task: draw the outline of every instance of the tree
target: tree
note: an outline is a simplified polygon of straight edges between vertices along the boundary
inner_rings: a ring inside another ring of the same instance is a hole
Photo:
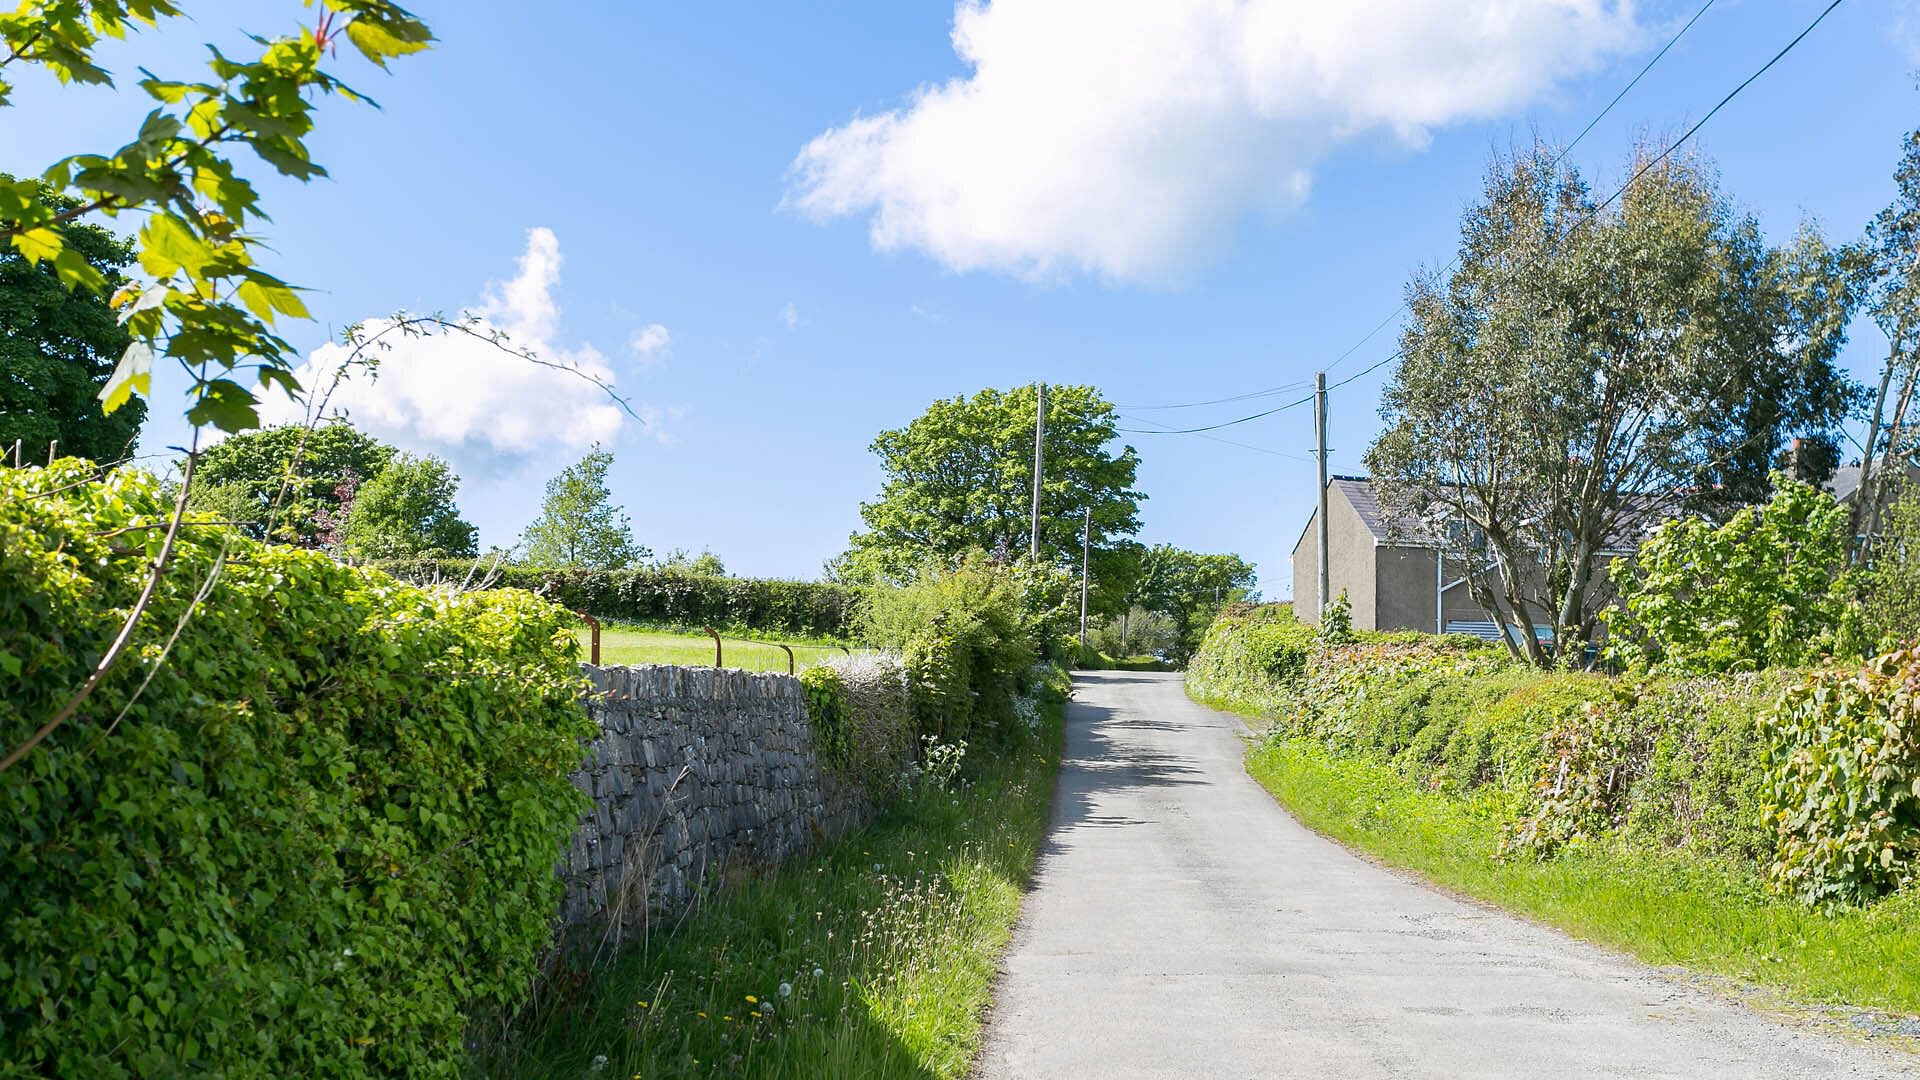
[[[1638,537],[1647,524],[1684,510],[1720,518],[1769,491],[1768,473],[1790,436],[1832,440],[1858,393],[1835,365],[1850,302],[1840,258],[1808,227],[1786,248],[1769,248],[1752,217],[1737,213],[1698,159],[1637,155],[1625,194],[1601,207],[1573,169],[1558,166],[1549,147],[1538,146],[1490,168],[1483,197],[1464,217],[1458,269],[1446,278],[1427,272],[1411,282],[1401,362],[1383,395],[1384,430],[1366,454],[1391,520],[1417,523],[1465,573],[1471,594],[1496,622],[1524,630],[1547,624],[1560,642],[1590,642],[1596,629],[1607,551]],[[1508,648],[1544,666],[1552,657],[1531,631],[1507,636]]]
[[[263,50],[255,61],[213,51],[204,82],[169,80],[144,71],[139,86],[155,103],[132,141],[113,152],[67,156],[33,180],[0,179],[0,240],[33,267],[47,265],[65,286],[113,297],[130,339],[100,397],[108,415],[147,390],[152,363],[161,356],[179,364],[190,383],[188,421],[232,432],[258,425],[254,385],[299,389],[291,370],[296,356],[272,328],[281,317],[308,317],[297,290],[255,265],[264,239],[251,230],[263,217],[256,187],[240,173],[234,152],[243,148],[278,173],[302,181],[326,174],[306,146],[317,102],[333,94],[360,97],[321,67],[343,41],[375,65],[426,48],[432,38],[426,26],[390,0],[319,0],[320,16],[296,35],[254,38]],[[93,62],[99,43],[185,15],[177,0],[68,0],[58,3],[27,3],[0,19],[0,108],[9,104],[13,71],[40,69],[63,83],[113,84],[111,73]],[[73,223],[91,213],[144,215],[135,246],[147,281],[118,287],[77,246],[87,243]]]
[[[526,529],[527,560],[534,565],[616,569],[648,557],[651,552],[634,541],[628,519],[618,506],[613,505],[606,478],[614,456],[597,445],[579,462],[567,468],[547,483],[541,516]]]
[[[131,340],[102,294],[87,290],[68,290],[50,264],[35,265],[11,247],[0,247],[0,451],[22,442],[23,460],[44,460],[55,440],[61,453],[106,462],[127,457],[145,415],[145,402],[136,402],[108,417],[97,397]],[[133,260],[131,243],[97,226],[75,223],[66,230],[65,244],[113,290],[124,283],[123,271]],[[74,200],[56,196],[42,186],[42,197],[64,209],[72,209]],[[0,173],[0,185],[16,181]]]
[[[1007,392],[988,388],[972,396],[938,401],[906,427],[881,432],[870,447],[880,458],[885,480],[879,498],[860,507],[867,531],[853,535],[850,557],[838,571],[855,579],[908,580],[932,557],[951,566],[973,548],[1004,558],[1027,553],[1031,535],[1036,388],[1028,385]],[[1143,496],[1133,489],[1138,458],[1132,446],[1108,449],[1117,437],[1114,408],[1092,387],[1049,386],[1045,431],[1041,542],[1042,560],[1079,573],[1083,512],[1092,508],[1093,580],[1101,581],[1125,570],[1115,541],[1139,531],[1138,505]]]
[[[1197,553],[1162,543],[1147,550],[1142,561],[1142,569],[1132,598],[1139,606],[1167,617],[1173,631],[1172,659],[1183,663],[1198,646],[1201,637],[1223,605],[1245,599],[1255,582],[1255,568],[1237,555]]]
[[[401,453],[357,489],[348,514],[341,545],[346,554],[361,558],[436,557],[470,557],[477,553],[477,528],[461,518],[454,500],[460,481],[446,461],[434,456],[418,457]]]
[[[1896,194],[1892,202],[1875,216],[1856,252],[1867,309],[1889,344],[1872,407],[1852,519],[1853,536],[1864,536],[1872,532],[1892,486],[1886,479],[1899,473],[1891,464],[1910,457],[1914,449],[1908,417],[1920,376],[1920,276],[1915,269],[1920,259],[1920,128],[1906,135],[1903,156],[1895,172]],[[1887,411],[1890,390],[1894,391],[1890,417]]]
[[[721,577],[726,575],[725,566],[721,558],[706,548],[697,556],[693,556],[685,548],[676,548],[658,563],[661,569],[676,571],[698,576]]]
[[[250,431],[229,437],[200,453],[197,471],[199,481],[190,497],[194,508],[226,520],[242,522],[251,536],[307,547],[327,547],[348,520],[357,489],[383,472],[395,458],[395,449],[339,421],[311,429],[292,424]]]

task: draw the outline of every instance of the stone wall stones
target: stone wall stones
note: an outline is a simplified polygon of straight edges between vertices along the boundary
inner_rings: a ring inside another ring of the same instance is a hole
[[[726,873],[773,865],[866,821],[872,803],[857,789],[825,769],[815,753],[801,685],[794,676],[675,666],[597,667],[584,666],[595,690],[587,706],[602,730],[574,781],[595,803],[569,846],[561,872],[566,888],[560,916],[567,928],[610,927],[616,932],[683,911]]]

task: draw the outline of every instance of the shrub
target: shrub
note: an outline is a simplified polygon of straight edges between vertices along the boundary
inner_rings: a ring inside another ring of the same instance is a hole
[[[837,681],[844,710],[844,740],[847,747],[845,773],[876,799],[893,792],[914,750],[914,733],[907,673],[899,658],[886,654],[864,654],[839,659],[809,670],[832,670]]]
[[[1314,629],[1293,617],[1290,605],[1232,605],[1210,626],[1188,666],[1187,683],[1189,690],[1204,700],[1250,704],[1264,708],[1279,708],[1306,673],[1308,660],[1319,644]]]
[[[529,984],[559,896],[554,867],[586,801],[568,780],[590,731],[567,613],[522,592],[458,594],[413,588],[310,552],[258,544],[204,523],[186,527],[132,650],[72,719],[0,779],[0,1075],[30,1076],[456,1075],[462,1028],[475,1010],[510,1006]],[[0,746],[17,747],[88,675],[134,602],[168,510],[152,477],[128,470],[94,481],[85,462],[63,461],[51,468],[0,471]],[[180,620],[221,558],[225,565],[191,621]],[[170,653],[159,644],[180,626]]]
[[[984,736],[1003,740],[1020,736],[1024,728],[1015,722],[1013,707],[1016,696],[1025,690],[1032,665],[1064,643],[1054,628],[1050,605],[1032,605],[1032,574],[974,553],[951,570],[929,568],[907,586],[876,589],[868,598],[864,622],[866,639],[881,647],[900,650],[912,691],[913,711],[920,732],[951,742]]]
[[[1848,509],[1817,488],[1775,474],[1776,493],[1767,504],[1743,508],[1721,527],[1689,516],[1667,521],[1642,546],[1634,559],[1615,562],[1610,572],[1621,599],[1604,613],[1610,636],[1609,655],[1631,669],[1659,668],[1672,674],[1700,674],[1806,664],[1828,654],[1858,657],[1866,646],[1864,616],[1855,596],[1858,584],[1848,566],[1852,535]]]
[[[831,767],[844,770],[849,763],[849,720],[845,689],[838,672],[830,666],[819,665],[802,671],[799,677],[806,703],[808,718],[816,750],[821,758]]]
[[[540,568],[515,565],[493,566],[490,560],[423,560],[382,561],[375,566],[406,579],[426,583],[449,581],[457,583],[490,575],[497,586],[526,589],[569,609],[584,611],[602,619],[698,627],[708,626],[814,637],[848,638],[856,631],[859,603],[854,591],[829,583],[720,577],[694,570],[693,566],[602,570]]]
[[[1768,875],[1773,888],[1815,904],[1865,901],[1912,883],[1920,859],[1920,649],[1911,647],[1874,658],[1858,668],[1816,671],[1783,693],[1777,709],[1761,721],[1768,761],[1766,814],[1778,831],[1778,849]]]

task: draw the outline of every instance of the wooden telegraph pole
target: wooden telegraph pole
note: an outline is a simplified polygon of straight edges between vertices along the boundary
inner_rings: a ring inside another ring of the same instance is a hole
[[[1089,583],[1091,507],[1085,510],[1083,522],[1083,558],[1080,606],[1080,643],[1083,650],[1087,647]]]
[[[1327,434],[1327,393],[1325,375],[1324,371],[1315,373],[1315,421],[1319,483],[1316,537],[1318,564],[1318,586],[1316,622],[1323,617],[1329,601],[1330,581],[1329,556],[1328,489]]]
[[[1038,560],[1040,549],[1042,488],[1044,464],[1044,444],[1047,392],[1046,383],[1038,382],[1035,427],[1035,438],[1030,555]]]

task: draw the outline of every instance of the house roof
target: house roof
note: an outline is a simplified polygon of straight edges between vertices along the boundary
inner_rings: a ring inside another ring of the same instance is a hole
[[[1329,478],[1329,486],[1344,495],[1370,533],[1377,546],[1434,547],[1438,539],[1428,523],[1412,515],[1403,513],[1392,518],[1380,502],[1370,477],[1335,476]],[[1625,552],[1634,550],[1656,524],[1668,516],[1663,507],[1655,507],[1650,501],[1640,512],[1629,513],[1607,540],[1606,552]]]

